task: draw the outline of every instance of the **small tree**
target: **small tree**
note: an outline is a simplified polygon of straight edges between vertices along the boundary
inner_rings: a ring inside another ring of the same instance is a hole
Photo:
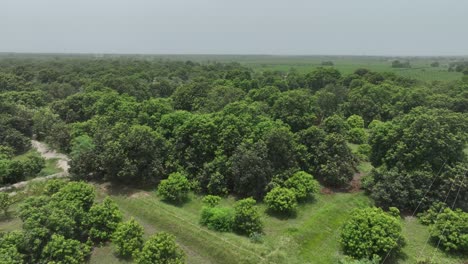
[[[11,205],[11,200],[8,193],[2,192],[0,192],[0,210],[3,211],[5,216],[8,214],[8,210],[10,205]]]
[[[122,220],[122,214],[115,202],[108,197],[106,197],[101,204],[94,204],[91,208],[89,212],[87,221],[89,228],[89,234],[92,239],[98,241],[106,241],[110,239],[113,233],[116,229],[118,225]]]
[[[319,192],[320,188],[318,181],[314,179],[312,175],[303,171],[298,171],[289,178],[285,183],[285,187],[286,187],[294,191],[295,194],[298,201],[302,201],[308,198],[313,198]]]
[[[161,181],[158,187],[157,192],[160,197],[164,200],[171,202],[182,202],[187,199],[189,190],[190,188],[190,184],[186,176],[181,173],[177,172],[169,175],[168,179]]]
[[[397,252],[404,242],[404,239],[401,233],[402,228],[398,218],[386,213],[379,208],[366,208],[356,210],[352,213],[350,218],[343,228],[340,241],[343,247],[344,253],[358,259],[364,258],[371,259],[376,255],[381,256],[385,256],[391,250],[395,250]]]
[[[52,180],[48,180],[44,188],[44,194],[48,195],[52,195],[58,192],[62,187],[66,185],[66,183],[64,180],[58,179],[50,179]]]
[[[201,215],[200,224],[206,226],[210,229],[222,232],[228,232],[232,230],[233,222],[233,213],[231,208],[219,207],[203,207]]]
[[[93,186],[84,182],[70,182],[60,189],[60,191],[54,194],[52,198],[59,201],[66,201],[70,202],[77,203],[86,211],[90,209],[94,202],[95,196],[95,191]]]
[[[264,201],[266,203],[269,210],[275,213],[287,214],[291,214],[295,212],[297,208],[297,201],[296,197],[295,192],[287,188],[279,187],[275,187],[265,196]]]
[[[207,195],[203,197],[202,202],[202,203],[208,207],[214,207],[218,205],[221,200],[221,197],[213,195]]]
[[[368,136],[366,132],[363,128],[353,128],[349,130],[347,134],[347,140],[352,143],[357,144],[363,144],[367,142],[368,138]]]
[[[440,243],[442,250],[449,251],[468,252],[468,213],[464,212],[459,209],[454,211],[449,208],[445,208],[443,212],[438,215],[433,225],[430,226],[430,234],[432,239],[438,244]]]
[[[90,253],[90,249],[87,245],[83,244],[76,240],[71,239],[67,239],[60,235],[53,234],[51,239],[44,248],[41,259],[46,263],[67,264],[80,264],[85,262],[85,258]]]
[[[137,264],[152,264],[156,263],[161,264],[180,264],[185,263],[185,254],[176,243],[173,235],[163,232],[157,234],[152,236],[149,240],[145,242],[142,250],[133,255]]]
[[[246,198],[236,202],[235,206],[234,222],[233,227],[236,232],[243,234],[249,235],[253,233],[262,233],[263,224],[261,221],[260,216],[256,207],[255,208],[256,201],[252,198]]]
[[[112,237],[112,242],[115,247],[115,250],[118,255],[122,257],[130,257],[136,252],[140,250],[143,245],[143,235],[144,231],[142,226],[136,221],[132,217],[129,221],[121,223],[118,226]]]
[[[346,121],[351,129],[356,128],[364,128],[364,121],[362,117],[358,115],[352,115],[348,117]]]

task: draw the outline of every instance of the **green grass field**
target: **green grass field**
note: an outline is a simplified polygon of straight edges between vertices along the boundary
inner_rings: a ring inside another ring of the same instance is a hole
[[[174,60],[190,60],[200,62],[218,61],[223,62],[238,62],[259,72],[269,70],[286,72],[293,68],[302,73],[306,73],[311,71],[320,66],[323,61],[332,61],[335,68],[339,70],[342,74],[348,74],[353,72],[359,68],[366,68],[378,72],[392,72],[401,76],[413,78],[426,81],[447,81],[460,80],[462,77],[462,73],[452,72],[448,72],[448,64],[453,61],[464,58],[446,57],[403,57],[399,58],[389,57],[367,56],[290,56],[268,55],[164,55],[159,55],[158,58]],[[402,61],[409,60],[412,67],[408,69],[399,69],[391,67],[391,62],[396,59]],[[440,67],[431,67],[430,64],[435,61],[440,62]]]

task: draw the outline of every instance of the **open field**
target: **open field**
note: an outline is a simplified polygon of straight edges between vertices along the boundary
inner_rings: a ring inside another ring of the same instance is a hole
[[[238,62],[257,71],[263,71],[270,70],[286,72],[293,68],[302,73],[306,73],[311,71],[320,66],[323,61],[330,61],[334,63],[334,67],[339,70],[342,74],[348,74],[353,72],[359,68],[366,68],[378,72],[392,72],[402,76],[428,81],[445,81],[460,80],[463,74],[456,72],[448,72],[448,63],[461,58],[449,57],[388,57],[366,56],[290,56],[256,55],[172,55],[162,56],[157,56],[165,59],[190,60],[202,62],[212,61],[229,62]],[[396,59],[403,61],[409,60],[412,67],[408,69],[402,68],[391,68],[391,62]],[[431,67],[430,64],[435,61],[440,62],[440,67]]]

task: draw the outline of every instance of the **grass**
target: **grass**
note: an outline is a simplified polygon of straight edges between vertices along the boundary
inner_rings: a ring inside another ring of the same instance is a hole
[[[176,60],[190,60],[200,62],[216,61],[225,62],[237,62],[253,69],[258,72],[262,72],[268,70],[286,72],[294,68],[299,72],[304,73],[308,73],[321,66],[322,61],[332,61],[335,68],[339,70],[342,74],[349,74],[360,68],[366,68],[378,72],[392,72],[398,75],[426,81],[447,81],[460,80],[462,77],[462,73],[452,72],[448,72],[448,64],[457,58],[425,57],[407,57],[401,58],[370,56],[287,56],[253,55],[165,55],[155,57]],[[405,69],[391,68],[391,62],[396,59],[403,60],[409,60],[413,68]],[[440,67],[431,67],[430,64],[435,61],[440,62]],[[464,58],[458,58],[459,61]]]

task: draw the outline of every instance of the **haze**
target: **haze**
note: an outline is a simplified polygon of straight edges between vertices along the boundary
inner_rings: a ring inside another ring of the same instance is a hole
[[[341,0],[238,0],[234,1],[220,0],[82,0],[78,1],[60,0],[0,0],[0,52],[84,53],[212,54],[353,55],[468,55],[468,41],[468,1],[456,0],[357,0],[353,1]]]

